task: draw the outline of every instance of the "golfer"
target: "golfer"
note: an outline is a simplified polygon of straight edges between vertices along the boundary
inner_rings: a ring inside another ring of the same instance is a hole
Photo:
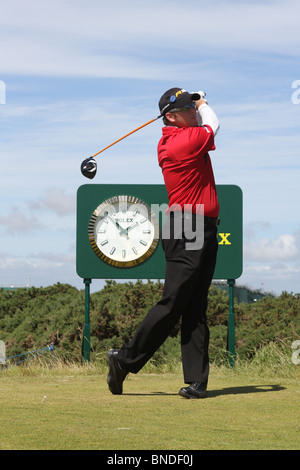
[[[219,128],[219,122],[215,113],[199,93],[190,93],[180,88],[172,88],[163,94],[159,102],[159,108],[165,125],[162,129],[162,136],[158,144],[158,161],[162,171],[169,199],[169,209],[178,209],[170,211],[168,222],[170,226],[169,236],[161,240],[166,259],[165,285],[162,298],[147,314],[129,343],[118,350],[112,349],[107,354],[107,361],[109,368],[107,380],[111,394],[122,394],[124,380],[128,373],[137,373],[153,355],[166,339],[177,322],[181,319],[181,346],[183,373],[185,386],[179,390],[179,394],[186,398],[203,398],[206,394],[209,372],[209,359],[208,355],[209,337],[206,315],[208,290],[212,280],[215,267],[218,246],[217,233],[219,206],[209,151],[215,150],[214,138]],[[184,228],[185,222],[189,219],[195,228],[200,213],[202,214],[203,240],[200,247],[190,249]],[[175,235],[175,224],[178,232],[178,222],[182,228],[181,236]]]

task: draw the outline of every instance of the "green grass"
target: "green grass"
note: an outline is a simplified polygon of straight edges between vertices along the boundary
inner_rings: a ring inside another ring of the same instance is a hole
[[[106,367],[102,364],[78,365],[74,364],[64,365],[58,362],[47,367],[38,363],[25,367],[14,367],[0,372],[0,423],[1,429],[0,450],[30,449],[37,450],[131,450],[260,449],[299,449],[300,414],[299,409],[299,366],[292,365],[289,371],[262,367],[251,364],[237,364],[235,369],[212,366],[210,376],[208,397],[201,400],[186,400],[178,395],[178,390],[183,384],[180,366],[172,365],[171,372],[159,370],[150,364],[145,372],[134,375],[130,374],[124,383],[124,392],[122,396],[114,396],[108,390],[106,382]]]

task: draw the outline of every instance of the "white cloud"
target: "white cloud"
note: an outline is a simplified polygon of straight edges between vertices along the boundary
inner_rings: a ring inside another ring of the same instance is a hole
[[[269,221],[265,221],[261,220],[263,221],[251,221],[251,223],[248,223],[244,224],[243,229],[243,234],[244,240],[249,241],[255,239],[256,235],[269,229],[270,229],[271,225]]]
[[[45,208],[50,210],[54,212],[60,216],[75,213],[76,203],[75,194],[66,194],[65,190],[61,188],[49,188],[45,190],[45,196],[41,198],[37,205],[38,208]]]
[[[41,2],[37,0],[11,0],[1,7],[0,27],[2,31],[1,65],[2,73],[36,74],[85,77],[94,77],[168,78],[181,73],[183,64],[185,68],[181,76],[188,72],[187,63],[193,64],[194,58],[208,55],[213,58],[216,50],[231,51],[232,59],[236,53],[263,52],[289,55],[298,54],[299,46],[298,20],[300,4],[295,0],[290,0],[271,2],[253,2],[217,1],[205,4],[192,1],[185,3],[154,0],[150,3],[132,0],[129,8],[126,2],[119,0],[107,2],[92,0],[84,2],[48,0]],[[175,34],[177,25],[185,25],[184,34]],[[170,63],[169,58],[178,58]]]
[[[245,264],[242,277],[238,281],[239,284],[247,283],[253,288],[262,289],[263,291],[270,292],[280,295],[282,291],[300,293],[299,282],[300,268],[289,263],[281,262],[276,263],[262,264],[249,263],[251,264]]]
[[[244,252],[245,260],[250,261],[256,261],[263,262],[268,261],[291,260],[299,253],[299,251],[296,238],[292,235],[288,234],[280,235],[279,238],[275,240],[271,240],[268,238],[263,238],[257,242],[253,242],[245,245]]]
[[[212,155],[217,184],[239,184],[244,193],[245,251],[244,275],[256,285],[266,280],[277,283],[275,288],[285,288],[300,281],[295,259],[299,259],[296,230],[299,202],[299,146],[300,106],[292,104],[292,82],[298,79],[300,3],[294,0],[215,0],[204,4],[198,1],[158,0],[149,3],[134,0],[129,4],[120,0],[103,1],[95,0],[42,0],[5,0],[1,6],[0,29],[1,51],[1,78],[6,84],[6,104],[0,107],[1,171],[0,226],[11,234],[18,234],[22,225],[24,237],[3,236],[1,249],[6,252],[0,279],[26,277],[28,272],[33,271],[32,282],[36,284],[68,279],[76,280],[75,267],[60,255],[75,238],[75,199],[78,186],[88,183],[79,172],[81,161],[156,115],[158,95],[170,86],[198,87],[208,92],[208,100],[220,118],[221,128],[216,141],[217,149]],[[158,121],[99,156],[97,177],[92,183],[164,183],[156,158],[156,144],[162,132]],[[177,24],[184,24],[184,34],[178,34]]]
[[[76,260],[75,252],[75,248],[73,247],[68,251],[63,253],[59,253],[55,254],[51,252],[40,252],[28,254],[26,258],[31,260],[30,262],[37,266],[38,266],[42,269],[50,267],[63,267],[69,264],[74,265]]]
[[[10,214],[4,216],[0,216],[0,224],[7,228],[7,233],[11,235],[17,235],[21,237],[26,232],[30,232],[43,229],[43,227],[40,222],[36,217],[27,215],[22,212],[17,208],[13,208]]]
[[[75,252],[70,252],[53,254],[54,253],[39,253],[21,256],[17,256],[0,253],[0,287],[10,286],[23,287],[27,285],[42,286],[46,286],[60,282],[75,285],[79,288],[83,288],[83,281],[77,275],[75,271]]]

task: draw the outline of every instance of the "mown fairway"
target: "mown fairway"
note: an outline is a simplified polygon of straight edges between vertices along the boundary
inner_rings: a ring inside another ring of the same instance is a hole
[[[299,449],[300,414],[299,409],[300,387],[297,378],[264,379],[231,373],[211,375],[208,397],[201,400],[186,400],[178,395],[179,388],[183,385],[181,373],[163,374],[145,374],[131,375],[125,380],[123,396],[111,396],[106,384],[106,374],[82,374],[70,370],[51,375],[17,376],[1,373],[0,378],[0,418],[1,432],[0,449],[58,449],[161,450],[232,449]]]

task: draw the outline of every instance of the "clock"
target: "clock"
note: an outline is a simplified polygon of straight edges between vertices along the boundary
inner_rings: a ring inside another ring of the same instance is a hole
[[[107,199],[100,204],[94,211],[90,219],[88,228],[89,240],[94,253],[103,261],[108,264],[116,267],[125,268],[137,266],[149,259],[156,249],[159,241],[159,222],[158,218],[152,209],[142,200],[134,196],[124,195],[118,195]]]

